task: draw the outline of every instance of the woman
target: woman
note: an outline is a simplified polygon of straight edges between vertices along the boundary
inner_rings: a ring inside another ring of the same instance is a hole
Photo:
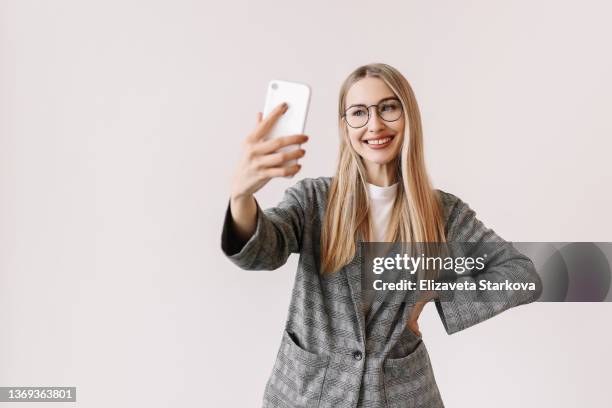
[[[283,146],[306,143],[307,135],[294,135],[272,140],[264,140],[269,129],[288,108],[279,105],[265,120],[258,114],[257,126],[244,142],[244,154],[236,170],[222,234],[222,249],[232,262],[245,269],[275,269],[284,264],[291,253],[300,253],[300,258],[287,320],[278,355],[264,393],[264,407],[444,407],[417,322],[418,317],[427,300],[435,299],[437,310],[449,335],[464,329],[514,306],[535,300],[541,289],[540,281],[530,260],[508,244],[478,277],[507,277],[535,283],[539,290],[527,296],[511,292],[500,301],[489,301],[487,292],[477,294],[480,303],[448,302],[432,297],[416,303],[371,302],[363,295],[361,283],[361,241],[401,242],[444,242],[448,241],[505,242],[479,221],[469,206],[454,195],[432,188],[425,167],[419,109],[410,85],[398,71],[386,64],[372,64],[357,68],[342,84],[339,103],[340,150],[336,176],[302,180],[287,190],[279,206],[262,211],[252,195],[274,177],[295,175],[301,167],[297,164],[284,166],[287,161],[303,157],[306,152],[301,148],[289,153],[276,151]]]

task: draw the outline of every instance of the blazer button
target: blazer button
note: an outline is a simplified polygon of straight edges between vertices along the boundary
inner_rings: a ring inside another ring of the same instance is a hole
[[[360,360],[362,359],[362,355],[361,351],[357,350],[358,351],[354,351],[352,355],[355,360]]]

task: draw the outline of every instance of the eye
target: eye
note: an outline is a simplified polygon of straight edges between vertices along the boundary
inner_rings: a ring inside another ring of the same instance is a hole
[[[364,109],[358,108],[359,109],[355,109],[351,110],[349,114],[352,116],[356,117],[360,117],[366,115],[368,115],[367,114]]]
[[[388,103],[384,103],[381,108],[381,112],[392,112],[400,108],[397,102],[386,102]]]

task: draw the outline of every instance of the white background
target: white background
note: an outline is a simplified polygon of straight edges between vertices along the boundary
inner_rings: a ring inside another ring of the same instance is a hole
[[[606,1],[395,1],[273,2],[1,0],[0,5],[0,386],[78,386],[78,406],[89,407],[254,407],[259,405],[281,339],[297,262],[294,256],[279,271],[242,271],[229,262],[220,251],[221,226],[229,195],[229,182],[241,140],[252,128],[270,78],[308,82],[313,91],[306,133],[311,136],[301,172],[292,180],[273,180],[256,196],[263,206],[276,205],[285,189],[302,177],[332,176],[337,156],[337,101],[340,84],[356,66],[379,61],[398,67],[411,83],[421,106],[428,168],[435,186],[457,195],[477,211],[479,218],[505,239],[515,241],[610,241],[612,196],[610,96],[612,90],[611,7]],[[605,385],[611,363],[610,304],[538,303],[522,306],[448,337],[432,304],[425,308],[420,323],[442,395],[447,407],[600,407],[610,403]]]

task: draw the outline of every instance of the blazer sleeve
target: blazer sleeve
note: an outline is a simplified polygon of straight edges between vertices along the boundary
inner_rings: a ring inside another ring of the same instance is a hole
[[[241,243],[232,228],[233,222],[229,202],[226,210],[221,239],[221,246],[224,253],[231,261],[242,269],[251,270],[274,270],[285,264],[290,254],[300,252],[304,222],[303,200],[304,194],[304,179],[285,191],[284,196],[280,203],[275,207],[262,210],[256,199],[257,211],[256,231],[246,243]]]
[[[531,260],[514,248],[512,244],[507,242],[476,218],[476,213],[464,202],[453,195],[455,203],[450,212],[447,224],[447,241],[481,243],[492,242],[502,243],[494,246],[499,249],[489,256],[483,270],[474,275],[461,277],[456,280],[466,282],[473,281],[476,285],[477,290],[469,295],[469,299],[462,298],[462,294],[458,293],[450,300],[446,301],[436,300],[436,307],[445,329],[449,335],[465,329],[490,318],[512,307],[532,302],[538,299],[542,291],[542,282]],[[502,291],[480,290],[477,283],[482,279],[493,282],[534,282],[536,291],[514,291],[510,290]],[[469,244],[469,248],[475,248],[470,252],[477,252],[478,245]],[[475,254],[463,254],[468,257]]]

